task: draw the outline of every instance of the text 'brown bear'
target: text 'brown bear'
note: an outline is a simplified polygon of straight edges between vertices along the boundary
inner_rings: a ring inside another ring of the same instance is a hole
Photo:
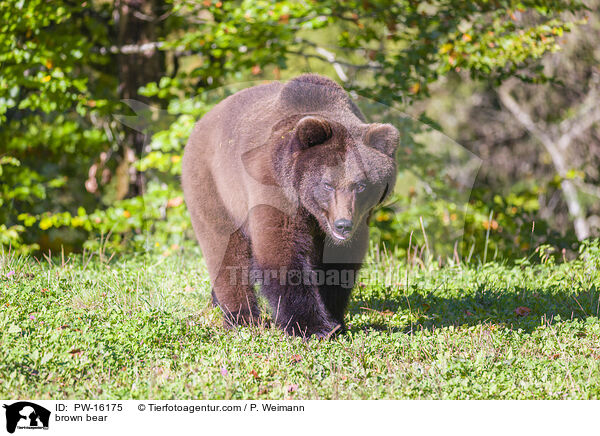
[[[182,182],[187,207],[210,274],[213,302],[223,309],[226,327],[258,321],[259,313],[254,287],[257,283],[270,305],[274,322],[291,335],[327,337],[344,329],[344,315],[350,294],[368,247],[368,221],[372,210],[393,190],[397,173],[395,153],[399,138],[398,131],[390,124],[367,124],[362,113],[338,84],[322,76],[309,74],[300,76],[284,84],[275,82],[240,91],[219,103],[197,123],[186,146],[182,164]]]

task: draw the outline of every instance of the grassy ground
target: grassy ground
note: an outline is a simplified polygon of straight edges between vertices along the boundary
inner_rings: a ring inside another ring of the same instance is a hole
[[[399,260],[380,258],[365,270],[372,276],[356,288],[347,319],[351,332],[332,341],[300,341],[271,328],[242,328],[230,331],[222,330],[219,310],[210,307],[208,278],[197,251],[176,252],[169,255],[115,256],[111,260],[83,257],[37,261],[31,258],[0,257],[0,398],[97,399],[139,398],[170,399],[359,399],[373,398],[534,399],[600,398],[600,325],[599,318],[600,251],[595,246],[575,261],[557,264],[550,261],[534,265],[526,261],[511,267],[498,264],[408,270]],[[387,272],[392,274],[388,284],[375,281]]]

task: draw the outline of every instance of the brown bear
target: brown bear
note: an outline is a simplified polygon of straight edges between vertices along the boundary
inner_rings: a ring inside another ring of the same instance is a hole
[[[259,284],[262,295],[269,301],[274,322],[291,335],[325,337],[344,330],[344,316],[351,290],[368,247],[368,223],[371,212],[393,190],[397,172],[395,154],[399,136],[398,131],[390,124],[367,124],[361,112],[341,87],[329,78],[307,73],[286,83],[273,82],[243,90],[221,101],[197,123],[186,146],[182,163],[182,182],[186,204],[210,274],[213,303],[223,309],[226,326],[251,323],[258,319],[259,313],[254,287]]]

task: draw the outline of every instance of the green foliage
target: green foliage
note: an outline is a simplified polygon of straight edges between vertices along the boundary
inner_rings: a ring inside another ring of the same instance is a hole
[[[90,119],[104,118],[112,111],[113,103],[102,97],[116,81],[104,79],[102,84],[94,83],[97,77],[91,72],[93,68],[102,68],[103,60],[92,52],[91,46],[105,41],[105,30],[98,28],[91,29],[89,21],[83,16],[84,6],[61,1],[51,2],[34,0],[30,1],[5,1],[0,3],[0,158],[0,215],[2,244],[25,250],[38,248],[45,224],[41,216],[71,210],[87,203],[80,193],[90,159],[106,147],[107,137],[103,129],[89,123]],[[106,7],[98,7],[97,14],[106,13]],[[38,222],[40,232],[30,228]]]
[[[177,243],[189,228],[183,206],[170,207],[181,199],[178,178],[182,149],[195,121],[215,103],[221,86],[247,81],[284,78],[309,70],[337,75],[331,56],[345,69],[345,88],[389,105],[407,104],[428,95],[429,84],[450,71],[468,71],[474,77],[486,77],[498,81],[508,77],[527,75],[528,80],[544,80],[541,72],[529,66],[544,53],[557,50],[557,37],[571,28],[576,19],[561,13],[582,10],[582,2],[552,1],[476,1],[440,0],[429,3],[385,0],[373,1],[172,1],[156,2],[152,48],[141,48],[141,42],[122,39],[127,30],[115,17],[127,13],[117,2],[89,1],[85,3],[8,0],[0,5],[0,242],[22,251],[55,249],[79,250],[84,242],[101,239],[110,234],[112,244],[124,246],[126,241],[144,245],[149,233],[158,232],[163,243]],[[121,100],[124,74],[140,60],[139,52],[154,60],[159,79],[135,84],[140,101],[168,110],[139,124],[116,119],[116,113],[136,118]],[[408,228],[421,222],[414,218],[423,216],[428,231],[451,219],[454,213],[440,198],[421,210],[411,208],[411,198],[398,199],[404,210],[393,224],[380,226],[383,239],[404,245]],[[148,145],[133,144],[132,125],[152,138]],[[432,158],[414,147],[414,167]]]

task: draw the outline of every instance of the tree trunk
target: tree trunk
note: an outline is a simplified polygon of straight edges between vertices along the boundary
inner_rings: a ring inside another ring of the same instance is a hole
[[[558,175],[562,178],[561,189],[563,196],[570,214],[573,219],[573,225],[577,237],[580,241],[589,237],[591,233],[589,224],[586,215],[586,211],[580,200],[578,191],[574,183],[568,179],[567,149],[570,145],[570,140],[561,145],[560,142],[563,137],[556,139],[548,130],[547,126],[538,126],[531,118],[528,112],[521,107],[511,95],[509,85],[505,84],[498,89],[498,94],[502,103],[512,114],[519,123],[542,144],[551,157],[553,164]],[[571,135],[572,139],[576,135]]]
[[[156,41],[158,37],[156,23],[163,7],[163,2],[159,0],[118,0],[115,2],[114,19],[117,28],[118,42],[119,47],[130,45],[138,46],[142,44]],[[149,104],[149,99],[138,94],[138,89],[149,82],[158,81],[164,72],[164,54],[156,49],[135,53],[118,53],[117,57],[119,84],[119,95],[121,99],[133,99]],[[137,171],[132,165],[136,158],[140,158],[144,150],[146,136],[144,132],[140,132],[126,127],[126,136],[120,147],[119,153],[121,160],[117,174],[120,178],[117,182],[118,189],[117,198],[121,199],[127,196],[142,195],[145,190],[145,181],[142,174]]]

